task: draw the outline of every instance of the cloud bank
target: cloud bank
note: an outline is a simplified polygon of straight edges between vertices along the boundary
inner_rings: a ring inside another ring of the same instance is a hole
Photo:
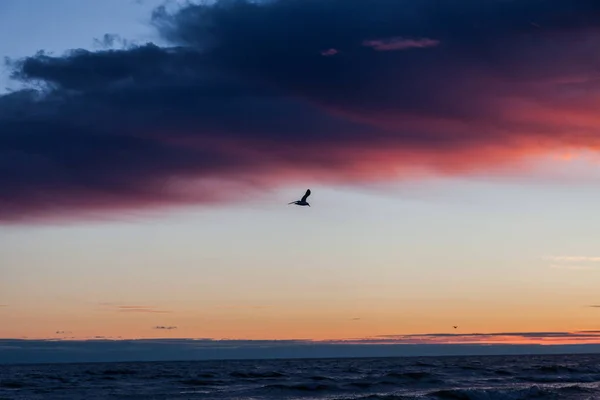
[[[437,344],[484,343],[488,344],[495,343],[551,343],[555,344],[566,343],[600,343],[600,331],[590,330],[584,330],[571,332],[567,331],[547,332],[506,332],[484,333],[435,333],[400,335],[384,335],[371,338],[359,339],[351,341],[357,343],[369,343],[392,344],[396,343],[409,344]]]
[[[143,361],[243,359],[361,357],[432,356],[481,355],[555,354],[600,353],[600,344],[565,344],[557,345],[529,344],[451,343],[416,343],[395,338],[383,343],[335,341],[275,340],[224,340],[202,339],[159,339],[113,340],[98,337],[92,340],[40,340],[0,339],[0,364],[7,363],[80,362]],[[514,336],[522,335],[530,336],[526,333],[518,333]],[[545,335],[551,333],[531,333]],[[569,333],[556,333],[560,336]]]
[[[29,87],[0,97],[0,223],[4,223],[117,215],[126,211],[225,202],[302,179],[320,183],[358,183],[433,175],[452,175],[487,172],[525,163],[537,155],[566,150],[599,150],[600,56],[600,3],[594,0],[462,1],[458,4],[427,0],[272,0],[268,1],[224,0],[204,5],[188,4],[172,13],[161,7],[152,14],[152,22],[169,48],[149,44],[117,50],[73,50],[62,56],[39,54],[9,63],[13,76]],[[114,36],[104,37],[102,45],[115,44]]]

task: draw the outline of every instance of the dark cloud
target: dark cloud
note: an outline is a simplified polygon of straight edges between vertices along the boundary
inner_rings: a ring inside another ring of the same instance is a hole
[[[600,3],[594,0],[464,0],[460,4],[430,0],[273,0],[261,3],[239,0],[223,0],[211,5],[188,4],[173,13],[159,7],[151,18],[162,37],[173,44],[168,49],[151,44],[123,49],[95,51],[75,50],[61,56],[38,55],[10,62],[15,77],[31,88],[0,96],[0,220],[6,223],[49,218],[104,217],[112,212],[227,201],[301,178],[320,183],[355,183],[409,176],[425,171],[440,174],[460,174],[484,171],[516,163],[545,152],[567,148],[596,149],[600,143],[597,118],[600,78]],[[99,43],[110,47],[120,41],[109,34]]]
[[[101,39],[94,39],[94,46],[100,48],[106,49],[115,47],[126,48],[134,45],[127,40],[116,34],[107,34],[109,33],[103,35]]]
[[[600,305],[591,305],[588,307],[595,308],[600,308]]]
[[[152,328],[158,330],[172,330],[177,329],[177,326],[156,326]]]

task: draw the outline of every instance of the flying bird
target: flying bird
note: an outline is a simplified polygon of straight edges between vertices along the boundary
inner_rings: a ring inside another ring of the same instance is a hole
[[[287,204],[293,204],[301,206],[309,206],[310,208],[310,204],[305,200],[310,196],[312,190],[308,189],[307,190],[303,197],[298,201],[294,201]]]
[[[457,329],[459,327],[457,326],[453,326],[454,329]]]

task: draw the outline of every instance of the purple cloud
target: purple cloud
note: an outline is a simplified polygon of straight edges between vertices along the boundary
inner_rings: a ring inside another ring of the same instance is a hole
[[[439,45],[440,41],[426,38],[414,39],[410,39],[399,37],[393,37],[393,38],[370,40],[366,40],[362,42],[364,46],[373,48],[374,50],[381,51],[388,51],[405,50],[413,48],[421,48],[434,47]]]
[[[600,91],[600,2],[585,0],[547,0],[541,8],[538,1],[467,0],[458,4],[427,0],[371,0],[276,0],[268,2],[218,1],[213,4],[187,4],[172,13],[161,7],[152,14],[152,23],[169,47],[148,44],[115,50],[74,50],[58,57],[42,53],[8,63],[14,77],[29,87],[0,97],[0,223],[13,223],[117,217],[144,210],[157,210],[200,204],[208,206],[258,195],[264,189],[309,179],[317,184],[354,184],[499,171],[502,167],[517,166],[524,171],[535,157],[558,151],[600,149],[598,110]],[[405,49],[421,46],[423,51],[372,51]],[[116,36],[106,36],[105,45],[115,44]],[[322,56],[325,49],[335,49],[335,56]]]

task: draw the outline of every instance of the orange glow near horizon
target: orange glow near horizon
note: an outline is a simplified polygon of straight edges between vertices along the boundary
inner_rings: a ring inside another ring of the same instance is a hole
[[[7,323],[0,327],[0,338],[15,338],[65,340],[111,339],[116,340],[171,338],[169,339],[208,338],[219,340],[305,340],[319,342],[332,342],[386,344],[473,344],[573,344],[600,343],[600,330],[596,330],[588,324],[592,308],[560,317],[550,309],[537,310],[535,321],[525,315],[516,318],[510,306],[498,311],[490,319],[481,309],[486,304],[469,306],[465,303],[461,314],[454,320],[446,315],[442,306],[437,314],[423,306],[406,311],[379,308],[367,315],[368,306],[339,314],[307,305],[296,309],[291,305],[284,307],[250,306],[222,306],[200,312],[142,305],[101,305],[90,310],[86,307],[62,311],[54,309],[40,315],[38,310],[26,309],[7,306],[0,309],[0,318]],[[463,327],[458,321],[468,320],[478,320],[478,325],[469,324]],[[568,325],[581,327],[578,329],[560,329]],[[52,330],[48,326],[63,328]],[[424,315],[420,318],[415,316],[420,313]],[[395,320],[406,321],[399,324]]]

